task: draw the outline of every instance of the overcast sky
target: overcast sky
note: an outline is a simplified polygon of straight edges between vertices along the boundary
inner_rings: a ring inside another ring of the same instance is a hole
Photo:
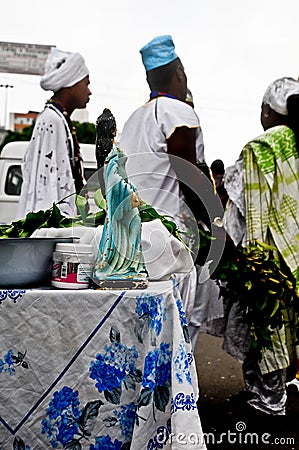
[[[88,105],[89,121],[94,122],[105,107],[110,108],[116,118],[119,131],[130,114],[148,99],[149,92],[141,59],[139,49],[156,35],[165,34],[172,35],[178,55],[184,64],[189,86],[193,94],[196,110],[199,115],[204,135],[206,160],[210,164],[215,158],[222,158],[227,166],[232,164],[237,158],[244,144],[249,140],[262,132],[260,121],[260,107],[263,94],[270,82],[283,76],[299,77],[299,0],[184,0],[113,0],[109,1],[95,0],[52,0],[48,3],[38,0],[1,1],[0,41],[54,45],[63,50],[81,52],[90,71],[92,97]],[[9,83],[15,87],[8,92],[8,112],[41,111],[49,94],[40,89],[38,76],[15,75],[0,73],[0,84]],[[0,125],[4,124],[5,89],[0,89]]]

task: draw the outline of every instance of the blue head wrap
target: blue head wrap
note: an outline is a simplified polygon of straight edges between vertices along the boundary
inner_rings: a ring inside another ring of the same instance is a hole
[[[175,47],[171,35],[161,35],[163,36],[158,36],[153,39],[140,50],[141,55],[144,66],[147,72],[149,71],[169,63],[176,59],[178,57],[175,51]]]

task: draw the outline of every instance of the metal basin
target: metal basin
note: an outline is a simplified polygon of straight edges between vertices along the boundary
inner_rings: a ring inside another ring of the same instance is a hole
[[[73,242],[75,238],[0,238],[0,288],[19,288],[24,287],[28,288],[40,286],[50,286],[52,262],[52,256],[56,243],[65,242]]]

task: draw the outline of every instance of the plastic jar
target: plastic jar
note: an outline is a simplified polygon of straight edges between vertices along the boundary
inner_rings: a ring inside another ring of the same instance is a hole
[[[54,287],[66,289],[84,289],[88,288],[94,265],[94,259],[93,247],[92,245],[76,243],[56,243],[55,250],[53,253],[52,276],[51,283]]]

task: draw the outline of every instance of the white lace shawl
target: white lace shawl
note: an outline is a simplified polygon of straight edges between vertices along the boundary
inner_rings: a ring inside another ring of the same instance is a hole
[[[61,112],[51,105],[47,105],[38,117],[36,123],[31,140],[27,148],[22,167],[23,181],[22,189],[19,204],[18,217],[22,218],[30,211],[37,211],[41,209],[47,209],[51,207],[53,203],[61,200],[75,192],[75,188],[70,161],[70,151],[73,152],[73,141],[66,120]],[[76,214],[75,199],[74,194],[58,206],[65,215],[72,216]]]

